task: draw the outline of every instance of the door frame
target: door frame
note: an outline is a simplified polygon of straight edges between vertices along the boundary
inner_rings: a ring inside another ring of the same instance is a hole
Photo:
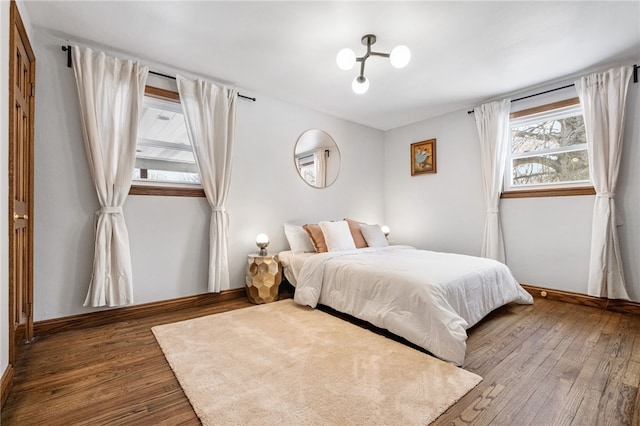
[[[8,251],[9,295],[8,299],[9,311],[9,364],[15,364],[20,347],[15,340],[23,334],[25,340],[33,339],[33,221],[34,187],[34,138],[35,82],[36,60],[35,56],[15,0],[10,1],[10,31],[9,44],[10,48],[9,71],[9,118],[8,129],[9,133],[8,160],[8,218]],[[28,56],[31,66],[28,78],[31,86],[31,92],[29,96],[29,154],[28,199],[28,218],[27,230],[29,250],[27,254],[28,276],[28,288],[25,295],[29,307],[24,331],[15,329],[15,288],[13,264],[14,234],[14,203],[15,197],[13,184],[15,179],[14,173],[15,169],[14,159],[15,115],[15,109],[16,97],[14,89],[15,85],[15,58],[14,54],[17,44],[21,41]],[[20,39],[16,39],[16,28]]]

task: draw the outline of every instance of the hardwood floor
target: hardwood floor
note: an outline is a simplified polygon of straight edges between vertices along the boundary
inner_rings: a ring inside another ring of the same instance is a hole
[[[482,376],[484,380],[439,418],[434,424],[515,425],[639,425],[640,318],[635,315],[611,312],[544,299],[536,299],[534,306],[509,305],[491,314],[469,332],[467,355],[464,368]],[[189,309],[151,316],[139,321],[129,321],[82,330],[60,333],[39,339],[26,347],[22,358],[16,366],[14,386],[2,411],[1,425],[195,425],[199,422],[165,359],[150,330],[152,326],[249,306],[245,300],[235,300],[207,307]]]

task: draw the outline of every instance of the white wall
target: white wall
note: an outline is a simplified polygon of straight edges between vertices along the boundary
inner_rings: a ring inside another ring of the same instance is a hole
[[[640,83],[631,83],[627,101],[624,146],[616,198],[616,205],[619,215],[618,220],[621,225],[618,229],[627,289],[632,300],[640,301],[640,168]]]
[[[423,249],[479,255],[484,223],[484,204],[479,161],[479,146],[475,139],[475,125],[472,118],[464,110],[388,131],[385,135],[385,188],[386,200],[385,213],[386,223],[391,229],[390,239],[392,243],[409,244]],[[410,143],[436,138],[437,173],[411,176],[410,165]]]
[[[271,237],[270,253],[288,248],[281,225],[286,221],[304,222],[351,217],[368,221],[381,221],[383,217],[383,167],[384,140],[381,132],[240,89],[241,93],[257,97],[257,103],[238,99],[232,180],[227,209],[230,215],[229,249],[232,288],[244,286],[244,270],[247,254],[257,251],[254,237],[262,231]],[[34,288],[35,321],[93,311],[82,306],[90,279],[93,254],[93,223],[98,204],[86,161],[73,71],[66,67],[66,57],[59,47],[67,42],[38,31],[33,42],[38,60],[38,70],[36,95],[35,248]],[[129,196],[123,208],[130,235],[136,304],[206,293],[209,209],[205,198]],[[327,189],[312,189],[297,174],[293,159],[294,145],[299,135],[310,127],[325,130],[336,140],[342,155],[341,173],[336,182]]]
[[[391,227],[394,242],[411,244],[420,248],[479,255],[482,241],[485,211],[479,155],[479,143],[473,116],[463,110],[388,131],[385,135],[385,190],[386,196],[385,215],[387,224]],[[508,264],[520,282],[534,285],[586,294],[594,196],[505,199],[501,201],[501,213]],[[638,98],[640,84],[631,84],[629,93],[623,157],[617,193],[617,206],[625,223],[619,229],[620,239],[628,290],[633,300],[640,301],[640,215],[640,178],[637,165],[640,161],[638,142],[640,135],[640,108]],[[410,143],[431,138],[437,138],[437,174],[410,176]],[[559,98],[577,96],[573,88],[546,96],[542,96],[511,104],[513,111],[551,102]],[[558,82],[551,87],[560,87],[568,82]],[[532,92],[546,90],[540,87]]]

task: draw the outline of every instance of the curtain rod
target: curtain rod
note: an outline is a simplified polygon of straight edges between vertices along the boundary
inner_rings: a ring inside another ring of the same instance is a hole
[[[526,96],[511,100],[511,102],[514,102],[545,94],[575,86],[575,84],[571,84],[552,89],[537,93]],[[633,67],[633,82],[638,84],[638,70],[640,66],[636,64]],[[475,110],[471,109],[473,110],[467,111],[468,114],[473,114]]]
[[[62,50],[63,51],[67,52],[67,67],[72,68],[72,54],[71,45],[61,46]],[[149,70],[149,73],[159,76],[171,79],[176,80],[176,77],[169,75]],[[255,97],[251,97],[237,93],[238,97],[253,101],[253,102],[257,101]]]

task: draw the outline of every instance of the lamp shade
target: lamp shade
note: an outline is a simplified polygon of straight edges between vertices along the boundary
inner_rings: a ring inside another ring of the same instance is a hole
[[[387,236],[390,234],[390,228],[388,226],[384,225],[380,227],[384,235]]]
[[[337,64],[340,69],[344,70],[348,70],[352,69],[356,62],[356,56],[353,50],[348,48],[344,48],[338,52],[336,59]]]
[[[399,45],[392,50],[390,54],[390,61],[392,65],[396,68],[402,68],[406,66],[410,61],[411,57],[411,53],[408,47],[403,45]]]
[[[262,256],[266,256],[267,252],[266,248],[269,244],[269,238],[267,234],[261,233],[256,236],[256,244],[260,250],[258,254]]]
[[[358,76],[354,79],[352,83],[352,87],[353,91],[357,94],[362,94],[366,93],[369,87],[369,82],[367,78]]]

